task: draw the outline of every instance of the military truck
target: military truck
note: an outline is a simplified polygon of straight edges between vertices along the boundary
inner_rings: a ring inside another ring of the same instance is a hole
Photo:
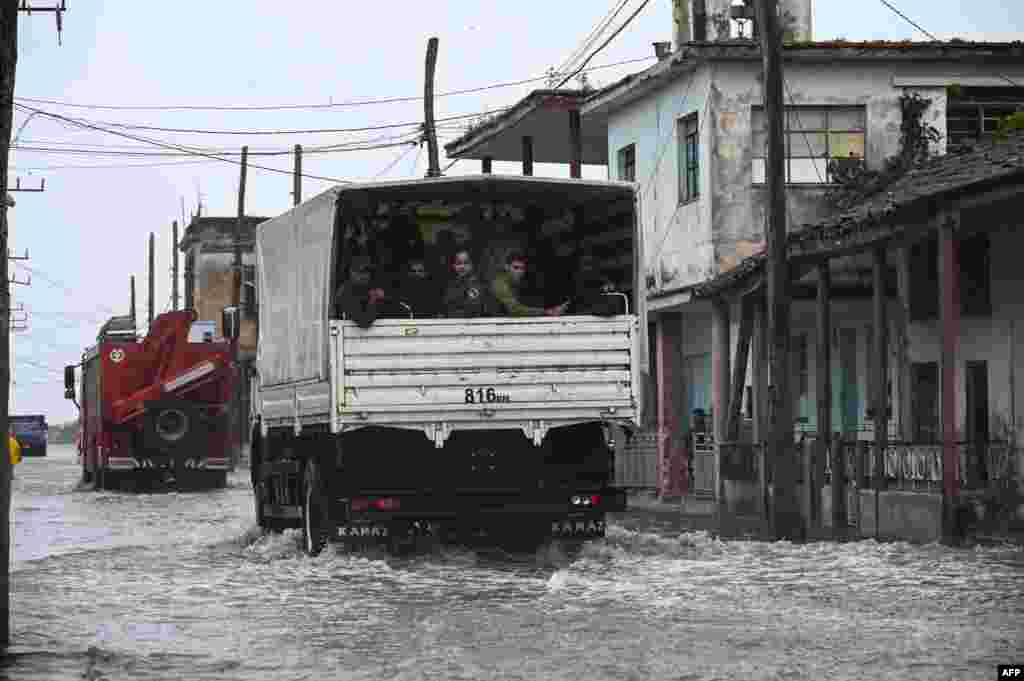
[[[584,540],[604,537],[606,513],[625,509],[625,492],[612,486],[614,463],[613,428],[632,428],[640,422],[647,347],[635,186],[618,182],[482,175],[346,185],[330,189],[257,227],[256,243],[260,328],[253,391],[251,470],[258,525],[271,531],[300,526],[306,551],[316,555],[329,541],[396,548],[430,537],[446,540],[484,536],[533,542],[555,537]],[[419,254],[433,269],[438,292],[453,250],[464,246],[474,253],[484,290],[515,250],[527,254],[534,277],[524,284],[524,297],[532,291],[540,308],[572,300],[574,265],[585,251],[616,288],[603,294],[621,302],[614,314],[582,314],[570,304],[561,315],[448,318],[435,310],[426,313],[403,301],[365,327],[339,313],[332,297],[349,279],[351,263],[372,258],[385,289],[410,254]]]

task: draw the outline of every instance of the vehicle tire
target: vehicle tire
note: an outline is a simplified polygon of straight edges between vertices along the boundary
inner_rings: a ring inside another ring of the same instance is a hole
[[[269,531],[274,529],[269,524],[263,512],[263,498],[264,486],[261,480],[261,468],[263,461],[265,443],[259,433],[258,429],[254,429],[252,434],[250,458],[250,475],[257,526],[263,531]]]
[[[304,465],[302,511],[303,547],[305,554],[313,556],[320,554],[327,544],[327,525],[328,499],[319,462],[311,457]]]

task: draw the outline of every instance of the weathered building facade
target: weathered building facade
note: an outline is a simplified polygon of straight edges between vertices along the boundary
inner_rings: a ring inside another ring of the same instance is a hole
[[[233,305],[235,281],[234,254],[237,218],[223,217],[195,216],[187,227],[178,247],[184,254],[184,281],[185,307],[196,310],[199,321],[214,322],[218,335],[222,335],[222,309]],[[243,272],[241,295],[242,319],[239,346],[240,359],[243,367],[242,405],[237,413],[249,414],[249,382],[251,373],[248,369],[255,360],[258,334],[258,304],[256,282],[254,240],[256,226],[269,218],[246,216],[243,220],[240,240]],[[249,428],[244,428],[243,448],[248,440]]]
[[[745,318],[739,298],[700,295],[705,282],[723,278],[750,283],[747,276],[763,249],[766,220],[765,145],[761,51],[744,8],[729,9],[730,2],[677,0],[674,53],[657,44],[658,64],[593,93],[565,92],[580,114],[577,125],[552,103],[555,93],[534,93],[497,120],[448,145],[448,155],[489,160],[521,161],[529,173],[528,148],[577,149],[575,159],[604,159],[609,179],[636,182],[640,196],[648,305],[654,422],[645,441],[656,441],[657,457],[637,449],[622,484],[657,488],[661,494],[723,496],[719,443],[740,437],[752,442],[764,441],[768,390],[766,345],[754,342],[737,358]],[[1000,117],[1024,108],[1024,43],[812,41],[810,0],[780,2],[787,34],[783,52],[784,76],[787,222],[790,232],[825,221],[837,212],[826,196],[837,186],[834,172],[857,167],[876,171],[901,152],[907,124],[935,131],[926,151],[935,157],[961,151],[992,133]],[[829,430],[852,442],[874,440],[875,421],[868,397],[877,381],[870,369],[875,352],[873,254],[862,249],[828,258],[830,302],[834,323],[831,331]],[[957,427],[981,433],[979,395],[984,392],[990,423],[1018,422],[1009,403],[1016,401],[1008,364],[993,365],[1012,352],[1019,309],[995,303],[1001,294],[993,282],[973,296],[991,295],[991,313],[965,312],[957,342],[962,349],[958,414],[976,414]],[[889,350],[907,361],[885,381],[889,400],[900,408],[887,409],[888,433],[910,439],[935,432],[934,355],[938,337],[933,316],[909,318]],[[815,267],[794,271],[791,378],[795,431],[816,432],[821,415],[815,349],[817,324]],[[1016,237],[1011,231],[965,243],[963,267],[972,283],[989,264],[994,282],[1002,275],[991,250]],[[899,295],[896,256],[883,269],[888,298]],[[742,403],[734,433],[727,433],[726,406],[737,396]],[[939,262],[915,245],[913,270]],[[604,150],[590,147],[601,129],[608,140]],[[747,36],[737,40],[738,23],[729,17],[739,17]]]

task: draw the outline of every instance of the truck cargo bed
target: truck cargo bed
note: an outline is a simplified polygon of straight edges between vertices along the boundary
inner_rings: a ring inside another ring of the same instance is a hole
[[[365,330],[348,321],[330,321],[330,385],[325,381],[261,389],[261,413],[268,428],[328,420],[334,433],[372,425],[420,430],[440,448],[453,430],[520,430],[537,445],[550,428],[588,421],[634,422],[637,414],[637,350],[636,317],[625,315],[609,318],[582,316],[551,318],[411,319],[381,319]]]

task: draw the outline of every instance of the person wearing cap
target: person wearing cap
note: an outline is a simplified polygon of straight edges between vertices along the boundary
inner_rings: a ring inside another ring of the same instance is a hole
[[[378,308],[385,298],[384,290],[373,285],[372,280],[374,270],[372,262],[367,256],[358,255],[353,257],[348,280],[339,287],[335,296],[335,314],[344,319],[352,320],[361,328],[369,328],[380,314]]]
[[[499,310],[509,316],[516,317],[539,316],[560,316],[568,308],[568,303],[546,308],[529,306],[521,302],[521,290],[527,271],[527,259],[522,253],[515,252],[508,254],[505,270],[497,274],[492,284],[492,292],[498,304]]]
[[[468,249],[464,247],[458,247],[452,256],[451,263],[452,278],[445,289],[444,302],[445,315],[450,318],[468,318],[489,316],[491,312],[491,305],[485,288],[475,273],[472,258]]]

